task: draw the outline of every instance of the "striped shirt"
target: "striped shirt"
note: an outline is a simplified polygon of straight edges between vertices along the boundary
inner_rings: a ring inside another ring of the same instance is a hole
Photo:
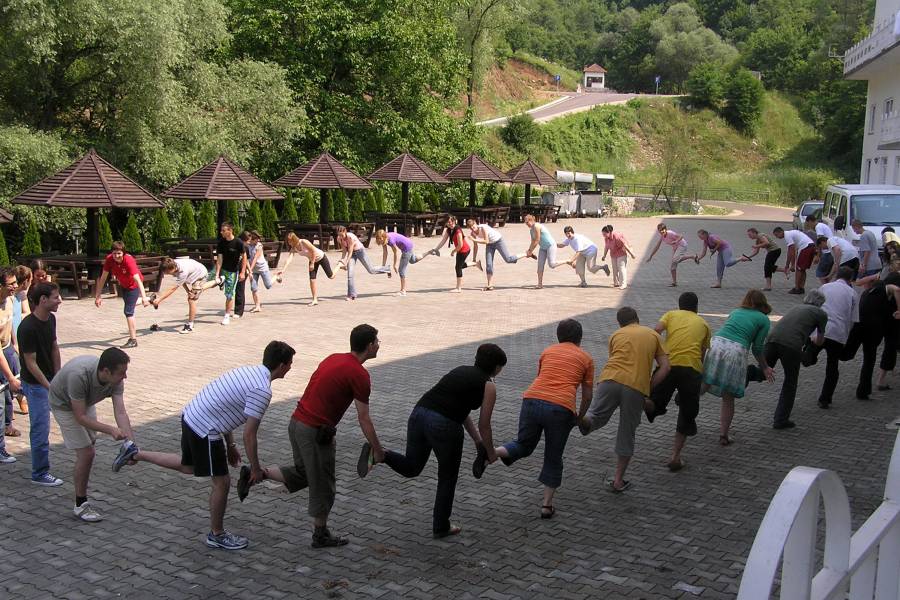
[[[250,416],[261,420],[272,398],[270,375],[269,369],[263,365],[239,367],[228,371],[205,386],[184,409],[183,418],[192,431],[199,436],[215,440],[243,425]]]

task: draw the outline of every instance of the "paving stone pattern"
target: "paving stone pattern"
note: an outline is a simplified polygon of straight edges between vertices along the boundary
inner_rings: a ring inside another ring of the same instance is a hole
[[[351,544],[339,549],[311,550],[305,491],[291,496],[270,482],[256,487],[242,505],[232,493],[225,526],[251,539],[248,550],[232,553],[208,549],[202,542],[208,527],[208,482],[143,464],[110,473],[116,443],[101,435],[89,495],[107,519],[92,525],[72,517],[72,454],[64,449],[54,421],[52,428],[52,472],[66,481],[60,488],[44,489],[28,483],[27,417],[15,420],[24,435],[6,442],[20,462],[0,467],[6,533],[0,539],[0,596],[7,598],[490,598],[734,598],[746,556],[768,504],[785,474],[797,464],[835,469],[848,487],[856,527],[879,504],[894,434],[883,426],[898,413],[893,392],[876,393],[866,404],[853,399],[859,362],[845,363],[833,410],[821,411],[815,401],[825,365],[803,370],[792,431],[770,429],[778,386],[758,385],[738,405],[732,447],[717,446],[718,399],[703,397],[698,436],[690,440],[685,455],[689,468],[674,475],[665,469],[675,424],[675,413],[639,428],[636,454],[628,474],[635,487],[620,496],[607,493],[602,484],[614,468],[613,444],[617,419],[585,439],[575,431],[566,450],[566,468],[554,520],[539,519],[541,444],[535,455],[507,468],[496,462],[478,482],[469,473],[475,449],[468,440],[453,515],[464,534],[444,541],[430,539],[431,509],[436,486],[436,462],[432,460],[418,479],[406,480],[382,466],[361,481],[355,474],[355,459],[363,439],[351,407],[338,431],[338,495],[330,523],[333,531],[351,536]],[[310,308],[304,265],[294,265],[284,284],[262,292],[264,312],[220,326],[222,297],[216,289],[202,296],[200,317],[192,335],[178,335],[187,308],[181,291],[158,311],[138,308],[139,347],[133,350],[126,390],[129,411],[141,448],[178,452],[180,409],[204,383],[231,367],[258,362],[266,342],[281,338],[297,348],[293,371],[274,386],[275,397],[261,428],[260,454],[267,465],[290,462],[287,428],[291,411],[317,363],[330,353],[347,351],[350,328],[365,321],[380,329],[381,355],[367,364],[373,380],[372,416],[385,447],[404,448],[407,417],[420,395],[451,367],[471,363],[477,344],[493,340],[507,351],[510,363],[497,380],[499,396],[492,427],[497,444],[515,437],[522,390],[532,381],[541,349],[555,341],[555,324],[564,317],[577,317],[585,327],[584,347],[602,367],[617,308],[630,303],[649,326],[688,289],[700,293],[702,311],[715,330],[749,287],[762,285],[762,259],[730,268],[722,290],[710,290],[715,264],[682,264],[680,288],[668,288],[668,251],[665,247],[650,265],[632,260],[628,290],[614,289],[602,274],[590,279],[591,288],[579,290],[574,272],[567,265],[547,273],[545,290],[535,290],[535,262],[496,265],[496,291],[482,293],[483,274],[469,268],[462,295],[446,293],[453,282],[453,262],[446,254],[409,267],[409,296],[392,297],[399,280],[359,274],[360,299],[345,303],[345,274],[332,281],[320,279],[321,305]],[[109,298],[98,311],[90,300],[64,302],[58,314],[63,360],[125,341],[120,301]],[[694,231],[701,226],[734,242],[738,250],[749,246],[743,232],[751,223],[769,229],[777,223],[754,221],[752,206],[738,218],[672,218],[669,224],[698,246]],[[652,247],[656,219],[619,219],[611,222],[628,237],[642,259]],[[769,295],[776,317],[801,300],[786,293],[790,285],[776,276],[777,290]],[[599,242],[601,221],[588,219],[549,225],[558,240],[566,223]],[[501,230],[515,252],[524,250],[528,231],[520,223]],[[110,402],[99,406],[100,419],[112,422]],[[435,238],[416,239],[419,252],[436,242]],[[373,245],[369,255],[380,262],[380,248]]]

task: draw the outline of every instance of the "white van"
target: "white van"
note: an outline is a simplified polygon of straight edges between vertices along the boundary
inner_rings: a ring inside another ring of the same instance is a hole
[[[839,235],[851,241],[859,238],[849,226],[852,220],[859,219],[866,229],[873,232],[881,245],[882,228],[890,225],[900,231],[900,186],[886,185],[843,184],[829,186],[825,195],[821,218],[827,224]]]

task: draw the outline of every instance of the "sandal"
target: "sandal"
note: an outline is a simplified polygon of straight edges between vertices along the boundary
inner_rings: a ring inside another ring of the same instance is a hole
[[[722,446],[728,446],[732,444],[733,443],[727,435],[720,435],[719,438],[719,444]]]
[[[606,484],[607,490],[612,493],[617,494],[623,493],[631,487],[630,481],[623,481],[622,487],[616,488],[613,480],[608,480]]]
[[[7,437],[21,437],[21,432],[13,426],[10,425],[5,427],[5,431],[4,435]]]
[[[677,462],[671,461],[667,464],[667,468],[672,472],[677,472],[685,468],[686,464],[684,460],[681,460]]]
[[[440,532],[433,532],[433,539],[440,539],[448,537],[458,535],[461,531],[461,527],[451,524],[450,528],[448,530]]]
[[[541,507],[541,519],[552,519],[555,514],[555,507],[551,505],[552,506],[545,506],[547,505]]]

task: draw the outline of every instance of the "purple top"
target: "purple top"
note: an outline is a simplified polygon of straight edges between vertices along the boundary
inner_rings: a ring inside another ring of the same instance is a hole
[[[387,235],[387,239],[388,245],[399,248],[403,253],[412,252],[413,248],[413,242],[408,238],[400,234],[393,232],[389,232]]]
[[[715,249],[717,242],[720,246],[720,249],[731,249],[730,245],[727,241],[723,239],[718,236],[710,234],[706,241],[706,245],[711,249]]]

